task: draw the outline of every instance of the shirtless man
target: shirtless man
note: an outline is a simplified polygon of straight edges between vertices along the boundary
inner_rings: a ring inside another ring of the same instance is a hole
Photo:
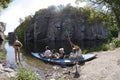
[[[15,55],[15,59],[18,65],[18,61],[16,60],[19,60],[20,63],[20,49],[23,45],[22,44],[18,39],[16,36],[16,40],[15,40],[13,45],[14,47]],[[18,56],[18,59],[17,58]]]

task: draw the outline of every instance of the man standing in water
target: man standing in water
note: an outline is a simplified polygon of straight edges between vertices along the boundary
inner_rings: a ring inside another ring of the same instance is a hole
[[[16,40],[14,42],[13,46],[14,46],[14,51],[15,51],[15,60],[16,60],[17,64],[20,62],[20,48],[23,46],[22,43],[18,40],[18,37],[16,37]],[[19,60],[17,61],[17,60]],[[18,59],[17,58],[18,58]],[[19,62],[18,61],[19,61]]]

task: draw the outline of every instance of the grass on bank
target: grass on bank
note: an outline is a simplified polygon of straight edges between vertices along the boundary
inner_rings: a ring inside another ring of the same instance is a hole
[[[0,59],[5,59],[6,54],[4,52],[0,52]]]
[[[34,72],[33,72],[28,69],[23,67],[19,67],[19,68],[16,74],[16,77],[11,79],[12,80],[39,80],[41,79],[37,79]]]

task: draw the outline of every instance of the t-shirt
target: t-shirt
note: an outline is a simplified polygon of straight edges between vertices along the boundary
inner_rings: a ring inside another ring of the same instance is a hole
[[[76,50],[76,56],[80,56],[78,57],[82,56],[82,52],[80,48],[77,52]]]
[[[45,57],[50,57],[48,56],[52,53],[51,52],[50,50],[46,50],[44,54]]]

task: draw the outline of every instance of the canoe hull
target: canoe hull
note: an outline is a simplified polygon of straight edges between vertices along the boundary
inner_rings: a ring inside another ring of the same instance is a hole
[[[41,54],[32,52],[32,55],[35,57],[39,59],[47,62],[59,64],[64,63],[69,65],[70,64],[75,64],[75,59],[55,59],[42,57],[42,55]],[[95,58],[96,55],[94,54],[89,53],[84,55],[83,54],[83,58],[81,58],[80,57],[79,62],[82,62]]]

